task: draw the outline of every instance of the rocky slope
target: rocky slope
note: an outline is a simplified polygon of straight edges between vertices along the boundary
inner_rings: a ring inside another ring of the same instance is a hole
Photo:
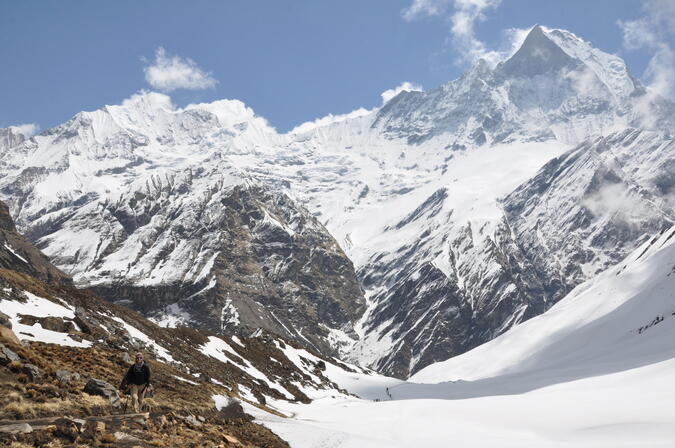
[[[185,328],[162,328],[126,308],[105,301],[88,292],[76,289],[65,275],[45,261],[46,257],[17,234],[5,204],[0,202],[0,237],[14,245],[0,245],[0,311],[0,376],[1,380],[0,420],[67,416],[76,424],[80,418],[119,412],[121,401],[115,388],[104,384],[96,390],[88,385],[93,379],[117,385],[131,360],[129,353],[142,350],[150,363],[157,392],[150,401],[153,417],[149,423],[121,429],[133,432],[135,443],[142,446],[155,446],[184,437],[192,443],[195,439],[214,447],[220,443],[244,446],[288,446],[270,432],[252,422],[232,400],[236,398],[272,412],[265,404],[277,400],[308,402],[316,392],[342,393],[328,376],[355,371],[351,368],[330,358],[323,358],[267,334],[252,338],[226,337]],[[110,427],[105,431],[89,433],[80,424],[74,431],[64,432],[59,425],[17,433],[10,432],[0,424],[0,441],[18,440],[39,446],[46,439],[59,438],[85,446],[98,446],[107,437],[118,437],[119,427]]]
[[[493,68],[481,61],[465,75],[428,92],[403,92],[370,113],[280,135],[240,102],[227,100],[176,108],[165,95],[143,92],[117,105],[79,114],[68,122],[29,139],[13,137],[0,144],[0,193],[17,217],[18,227],[81,286],[93,287],[109,299],[130,305],[165,326],[181,322],[229,334],[250,334],[260,327],[403,378],[429,364],[469,349],[546,310],[570,288],[621,259],[646,236],[673,219],[672,185],[673,104],[641,87],[618,57],[602,52],[568,31],[534,27],[514,56]],[[615,192],[641,208],[638,212],[603,205]]]

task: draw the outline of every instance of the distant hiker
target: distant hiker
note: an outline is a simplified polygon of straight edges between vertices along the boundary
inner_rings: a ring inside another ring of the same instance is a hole
[[[386,394],[388,395],[389,399],[392,399],[392,396],[389,390],[389,387],[386,387]]]
[[[150,385],[150,369],[144,360],[143,356],[140,352],[135,354],[135,362],[128,370],[120,386],[120,390],[124,391],[127,386],[129,387],[129,392],[132,398],[134,412],[138,413],[142,407],[144,397],[147,390]]]

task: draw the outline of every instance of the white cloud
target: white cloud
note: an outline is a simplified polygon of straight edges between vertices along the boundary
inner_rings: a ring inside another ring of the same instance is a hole
[[[21,134],[28,138],[34,135],[39,132],[40,126],[36,123],[28,123],[24,124],[16,125],[10,127],[13,131]]]
[[[358,118],[374,112],[379,108],[367,109],[362,107],[348,113],[335,115],[331,114],[314,120],[303,123],[293,128],[290,132],[292,134],[299,134],[336,123],[344,121],[349,119]],[[423,91],[422,86],[406,81],[391,89],[386,90],[380,94],[384,104],[403,91]]]
[[[403,91],[423,91],[422,86],[406,81],[396,87],[391,89],[386,90],[380,94],[382,95],[383,105]]]
[[[585,67],[581,70],[563,70],[561,75],[563,79],[569,80],[573,89],[581,96],[593,96],[598,92],[603,92],[603,85],[593,70],[588,67]]]
[[[476,37],[475,24],[487,19],[486,12],[495,9],[501,4],[501,0],[413,0],[412,4],[402,11],[403,18],[409,21],[422,17],[447,16],[450,22],[450,42],[460,56],[459,62],[465,64],[473,64],[479,59],[484,59],[489,65],[493,66],[513,55],[521,45],[531,28],[510,28],[503,31],[503,45],[497,49],[489,49],[486,44]]]
[[[623,32],[623,46],[628,50],[646,50],[652,54],[643,78],[648,88],[648,93],[646,101],[651,102],[658,96],[675,99],[675,54],[669,43],[669,37],[675,36],[675,3],[671,0],[645,0],[642,6],[644,16],[632,21],[617,21]]]
[[[169,55],[162,46],[156,50],[154,64],[144,67],[145,79],[152,87],[162,91],[170,92],[179,89],[199,90],[213,87],[217,84],[217,80],[213,78],[211,72],[204,72],[193,60],[175,55]]]
[[[299,134],[321,127],[347,120],[348,119],[357,118],[366,115],[374,111],[363,108],[358,109],[346,114],[342,114],[336,115],[330,114],[312,121],[305,122],[297,126],[290,131],[291,134]]]
[[[639,49],[648,46],[652,46],[657,43],[657,39],[651,28],[649,21],[644,18],[632,21],[623,21],[619,20],[618,24],[621,28],[623,32],[623,44],[626,49],[633,50]]]
[[[407,21],[413,20],[421,16],[435,16],[443,14],[452,0],[413,0],[412,4],[407,8],[402,11],[402,15]]]
[[[582,205],[586,208],[596,217],[603,217],[612,216],[629,224],[638,220],[648,214],[648,208],[644,199],[629,189],[626,185],[618,183],[614,184],[608,183],[601,185],[596,192],[583,200]]]

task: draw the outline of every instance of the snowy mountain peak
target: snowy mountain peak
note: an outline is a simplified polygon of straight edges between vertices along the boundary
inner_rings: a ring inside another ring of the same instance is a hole
[[[566,30],[541,28],[544,34],[568,55],[581,61],[602,81],[616,98],[627,98],[635,93],[643,91],[643,86],[630,74],[624,61],[619,57],[602,51],[594,47],[588,42]]]
[[[499,68],[505,75],[513,77],[531,77],[542,74],[567,69],[575,69],[578,63],[549,38],[541,26],[535,25],[529,33],[518,51],[509,59],[500,65]]]

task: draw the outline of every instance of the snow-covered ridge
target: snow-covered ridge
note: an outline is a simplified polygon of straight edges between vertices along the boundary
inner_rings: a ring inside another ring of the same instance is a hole
[[[641,122],[635,102],[642,92],[621,61],[566,31],[535,27],[511,60],[492,68],[481,62],[458,79],[427,92],[402,92],[373,111],[320,120],[303,130],[280,135],[240,101],[226,100],[178,108],[164,95],[145,91],[118,105],[79,114],[68,122],[28,139],[16,139],[0,149],[0,193],[16,216],[19,227],[80,284],[92,287],[165,323],[191,322],[220,332],[263,327],[324,349],[337,339],[345,357],[404,377],[423,366],[474,347],[546,309],[572,287],[624,257],[647,234],[672,219],[669,130],[624,130]],[[646,204],[644,216],[627,227],[614,208],[593,207],[613,191],[599,186],[618,183],[624,198]],[[545,165],[573,147],[576,155]],[[555,171],[555,165],[567,161],[577,168]],[[299,309],[279,304],[292,304],[309,289]],[[570,228],[574,245],[559,239]],[[337,295],[339,307],[324,307]],[[316,324],[311,330],[298,323],[310,320]],[[563,218],[550,211],[568,210]]]
[[[503,335],[463,355],[427,367],[410,378],[411,382],[432,383],[461,380],[472,381],[508,376],[513,377],[528,375],[537,379],[548,374],[552,381],[562,381],[626,370],[674,358],[675,350],[670,343],[675,335],[675,226],[647,241],[616,266],[578,286],[547,312],[515,327]]]

